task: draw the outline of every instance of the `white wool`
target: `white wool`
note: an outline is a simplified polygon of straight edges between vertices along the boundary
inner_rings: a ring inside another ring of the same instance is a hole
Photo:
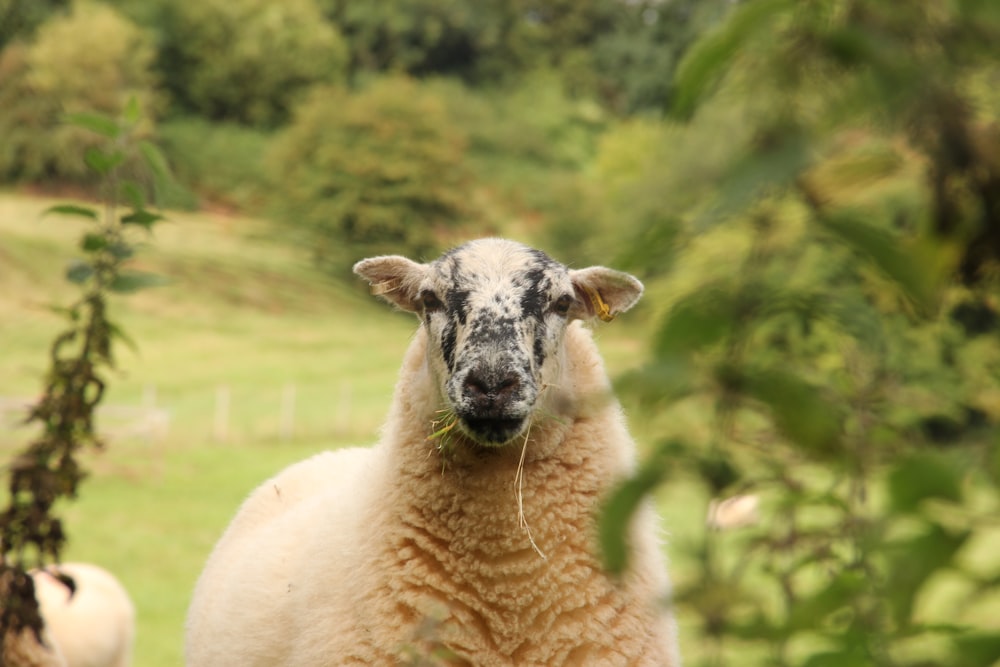
[[[63,656],[67,667],[128,667],[131,663],[135,623],[134,607],[126,591],[116,578],[104,569],[88,563],[66,563],[40,571],[33,571],[36,593],[48,634]],[[51,573],[57,570],[73,579],[75,589],[73,593]]]
[[[561,338],[559,358],[548,372],[540,410],[514,444],[478,448],[456,428],[448,448],[428,437],[441,408],[442,392],[429,357],[427,328],[422,325],[407,351],[382,439],[376,446],[323,453],[289,467],[251,493],[211,554],[196,587],[187,621],[186,654],[188,667],[318,667],[328,665],[389,665],[419,659],[425,664],[493,666],[560,665],[620,665],[679,666],[675,626],[668,606],[670,589],[660,543],[658,521],[650,506],[644,506],[630,525],[631,567],[619,582],[604,572],[598,558],[594,519],[599,503],[615,482],[634,468],[636,452],[589,331],[573,321]],[[601,282],[599,271],[578,274]]]

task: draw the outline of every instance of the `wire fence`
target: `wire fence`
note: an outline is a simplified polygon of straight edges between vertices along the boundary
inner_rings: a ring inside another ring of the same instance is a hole
[[[126,440],[155,444],[183,438],[222,444],[237,443],[246,439],[285,442],[301,439],[329,438],[339,440],[373,438],[384,415],[389,399],[358,403],[352,383],[345,381],[333,387],[300,386],[290,382],[276,387],[249,387],[232,384],[222,384],[196,391],[162,393],[154,386],[144,386],[140,396],[113,399],[98,406],[95,420],[99,436],[112,441]],[[0,433],[6,437],[27,431],[26,418],[37,399],[23,396],[0,396]]]

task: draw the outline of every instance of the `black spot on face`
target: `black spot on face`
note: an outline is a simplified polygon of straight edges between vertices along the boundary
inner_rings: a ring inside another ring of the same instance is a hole
[[[449,319],[442,332],[441,343],[442,354],[449,372],[454,372],[455,364],[455,353],[457,333],[457,329],[454,321]]]
[[[450,316],[457,319],[460,324],[465,325],[468,314],[468,303],[470,294],[470,290],[463,290],[455,289],[448,292],[446,296],[447,309]]]
[[[537,368],[541,368],[544,363],[546,354],[545,353],[544,339],[545,337],[545,329],[544,324],[536,334],[533,347],[534,360]]]
[[[537,268],[531,270],[525,275],[520,302],[522,317],[528,317],[541,318],[547,301],[547,292],[546,285],[549,281],[543,269]]]

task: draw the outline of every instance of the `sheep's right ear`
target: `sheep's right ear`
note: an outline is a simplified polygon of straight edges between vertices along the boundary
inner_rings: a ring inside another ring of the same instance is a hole
[[[416,312],[419,287],[426,270],[425,266],[401,256],[394,255],[390,256],[380,256],[362,260],[356,263],[353,268],[354,273],[366,279],[370,283],[372,294],[378,296],[408,312]]]

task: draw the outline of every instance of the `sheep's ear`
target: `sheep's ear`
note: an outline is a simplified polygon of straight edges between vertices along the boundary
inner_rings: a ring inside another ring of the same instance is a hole
[[[371,286],[371,292],[406,311],[416,312],[419,285],[423,278],[426,269],[425,265],[413,261],[401,256],[380,256],[362,260],[356,263],[353,268],[354,273],[367,280]]]
[[[611,321],[616,315],[629,309],[639,300],[643,291],[643,284],[633,275],[598,266],[570,271],[570,276],[577,298],[570,312],[571,317],[582,319],[597,317],[606,322]]]

